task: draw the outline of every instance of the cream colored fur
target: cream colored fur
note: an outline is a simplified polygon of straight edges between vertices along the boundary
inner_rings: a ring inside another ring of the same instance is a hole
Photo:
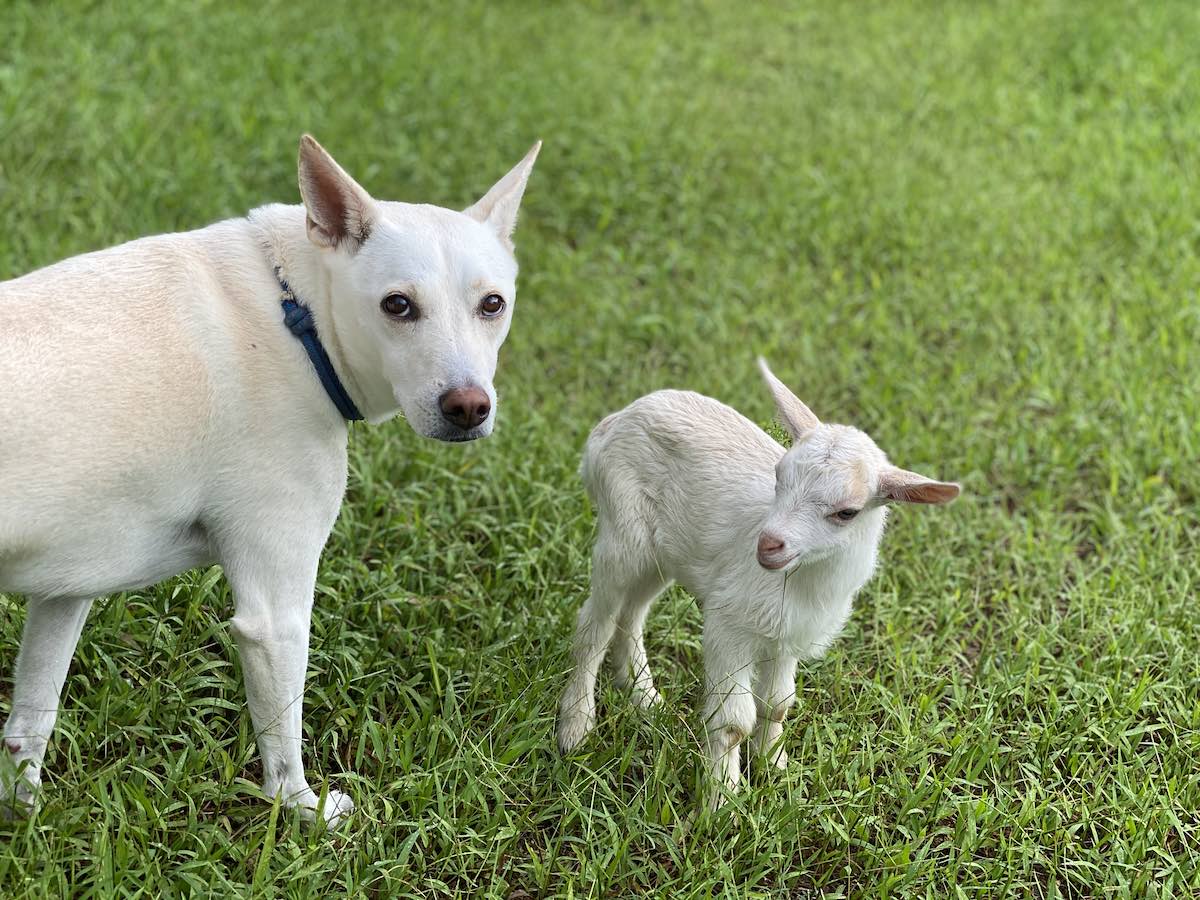
[[[705,721],[713,807],[723,800],[719,785],[736,788],[740,775],[740,744],[747,737],[778,766],[786,766],[782,722],[794,701],[797,660],[822,656],[848,620],[854,596],[874,571],[889,501],[943,503],[958,495],[958,487],[895,468],[867,434],[851,427],[824,424],[762,364],[762,372],[794,444],[788,451],[731,407],[690,391],[657,391],[606,418],[591,432],[580,471],[598,516],[591,593],[580,612],[573,647],[574,669],[560,701],[558,741],[564,753],[576,747],[595,725],[595,677],[607,651],[616,681],[644,708],[658,702],[643,641],[643,629],[652,601],[676,580],[698,598],[704,612]]]
[[[300,342],[284,326],[274,265],[313,312],[320,337],[349,393],[368,420],[379,423],[402,411],[418,433],[443,440],[468,440],[491,433],[495,413],[471,428],[458,427],[439,410],[440,398],[456,387],[479,389],[496,405],[491,377],[512,317],[517,269],[510,242],[518,207],[538,146],[465,214],[440,207],[374,201],[310,136],[301,141],[299,176],[304,206],[275,205],[192,232],[154,236],[73,258],[0,285],[0,591],[28,596],[27,623],[16,665],[12,711],[3,731],[9,764],[0,787],[17,807],[32,804],[68,666],[93,597],[155,583],[191,567],[221,563],[233,590],[236,609],[230,625],[239,647],[251,714],[263,759],[265,793],[332,822],[352,809],[349,797],[331,789],[323,800],[310,787],[301,765],[301,717],[310,614],[320,553],[338,513],[347,477],[347,425],[322,387]],[[381,309],[382,298],[399,291],[421,311],[415,320],[400,320]],[[499,316],[483,316],[480,301],[492,293],[505,301]]]

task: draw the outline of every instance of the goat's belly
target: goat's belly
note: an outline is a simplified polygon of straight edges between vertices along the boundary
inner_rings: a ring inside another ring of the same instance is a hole
[[[186,570],[212,562],[212,553],[206,532],[195,520],[122,521],[116,516],[82,527],[58,531],[51,540],[44,535],[0,542],[0,592],[25,594],[33,597],[74,598],[93,597],[147,586]]]

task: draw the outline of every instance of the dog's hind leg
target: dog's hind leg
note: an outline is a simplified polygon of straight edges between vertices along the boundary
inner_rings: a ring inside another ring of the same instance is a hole
[[[320,545],[306,549],[282,541],[283,547],[239,544],[235,551],[222,555],[222,563],[234,593],[235,613],[230,627],[238,645],[251,717],[262,759],[264,793],[269,797],[280,796],[286,806],[299,808],[304,819],[315,820],[320,799],[308,784],[302,765],[302,707],[309,646],[309,627]],[[338,791],[329,790],[321,813],[331,825],[354,809],[350,798]]]
[[[72,658],[91,604],[91,599],[64,599],[32,598],[28,600],[25,626],[15,668],[12,708],[3,730],[3,746],[0,751],[0,799],[5,817],[25,813],[32,808],[40,781],[42,762],[56,720],[61,693]]]

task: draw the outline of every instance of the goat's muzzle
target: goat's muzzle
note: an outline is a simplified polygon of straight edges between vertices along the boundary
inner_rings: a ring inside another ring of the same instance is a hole
[[[783,554],[785,546],[784,541],[775,535],[765,531],[760,534],[757,545],[757,560],[762,567],[771,570],[776,570],[783,567],[789,561]]]

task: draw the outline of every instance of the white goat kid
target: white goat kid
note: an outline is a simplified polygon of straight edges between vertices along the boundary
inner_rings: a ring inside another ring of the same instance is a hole
[[[614,679],[644,708],[659,701],[647,663],[642,631],[652,600],[675,580],[695,595],[703,607],[706,690],[703,710],[710,770],[717,782],[736,789],[740,772],[740,745],[746,737],[778,767],[786,767],[781,725],[795,698],[796,661],[821,656],[846,624],[854,596],[874,571],[889,502],[946,503],[959,495],[959,485],[937,481],[894,467],[868,435],[854,428],[823,423],[760,362],[762,372],[793,445],[789,451],[732,408],[695,392],[656,391],[601,421],[589,437],[580,472],[598,515],[598,535],[594,549],[591,594],[579,613],[573,651],[575,668],[559,704],[558,743],[564,753],[576,747],[594,726],[596,673],[609,646]],[[709,805],[719,807],[724,795],[715,788]]]

